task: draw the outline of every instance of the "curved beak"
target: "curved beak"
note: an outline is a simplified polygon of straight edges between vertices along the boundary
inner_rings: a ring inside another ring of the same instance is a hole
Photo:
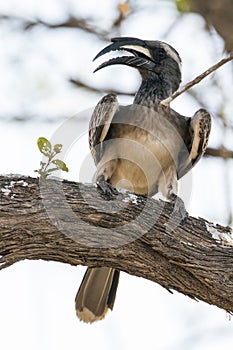
[[[115,38],[111,39],[112,43],[99,52],[95,57],[93,61],[105,54],[111,51],[125,51],[130,52],[134,56],[123,56],[111,59],[103,63],[94,70],[95,72],[103,68],[111,65],[120,64],[127,65],[136,68],[145,68],[148,70],[154,70],[155,64],[153,60],[149,50],[146,46],[144,41],[136,38],[124,37],[120,38]]]

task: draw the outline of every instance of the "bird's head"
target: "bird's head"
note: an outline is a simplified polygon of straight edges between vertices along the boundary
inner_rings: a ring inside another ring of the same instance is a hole
[[[181,60],[177,51],[171,46],[161,41],[151,41],[128,37],[112,38],[112,43],[97,54],[94,60],[111,51],[126,51],[133,55],[122,56],[115,58],[113,58],[103,63],[95,69],[95,72],[107,66],[118,64],[127,65],[136,68],[140,73],[143,79],[153,79],[154,76],[158,77],[162,80],[170,80],[173,92],[178,89],[181,79]]]

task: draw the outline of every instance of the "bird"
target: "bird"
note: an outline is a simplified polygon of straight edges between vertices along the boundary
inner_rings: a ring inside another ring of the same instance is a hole
[[[167,199],[174,203],[174,211],[181,216],[182,223],[187,220],[188,214],[181,198],[177,196],[178,186],[178,180],[191,170],[204,154],[208,142],[211,126],[211,116],[205,109],[201,108],[191,117],[183,116],[168,106],[164,106],[161,102],[170,96],[178,89],[181,82],[181,59],[178,53],[170,44],[157,40],[145,40],[129,37],[118,37],[111,39],[111,43],[98,53],[94,60],[112,51],[122,51],[127,54],[112,58],[98,66],[95,71],[113,65],[120,64],[135,68],[140,73],[141,83],[132,104],[127,106],[119,105],[116,93],[110,93],[106,95],[99,101],[94,110],[89,125],[89,144],[92,155],[97,168],[96,177],[96,183],[102,192],[110,197],[114,188],[122,188],[138,194],[152,196],[158,192],[162,193]],[[87,323],[91,323],[104,318],[107,311],[113,309],[119,278],[119,271],[108,267],[88,267],[82,281],[75,299],[76,313],[79,319]]]

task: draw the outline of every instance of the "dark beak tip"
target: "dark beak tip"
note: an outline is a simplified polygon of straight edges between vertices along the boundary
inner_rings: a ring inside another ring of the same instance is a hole
[[[104,50],[101,51],[93,58],[92,62],[93,62],[103,54],[100,53]]]
[[[135,45],[141,45],[143,44],[142,40],[136,38],[128,37],[116,37],[111,39],[112,44],[111,44],[107,46],[103,49],[94,57],[93,61],[105,54],[111,51],[124,50],[124,45],[130,45],[128,44]]]
[[[119,49],[121,45],[120,45],[117,43],[113,43],[109,45],[103,49],[94,57],[93,61],[97,60],[96,59],[109,52],[118,50]]]

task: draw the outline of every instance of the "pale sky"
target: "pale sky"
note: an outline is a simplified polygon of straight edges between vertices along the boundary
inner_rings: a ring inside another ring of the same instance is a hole
[[[85,269],[52,262],[36,261],[23,261],[0,272],[1,289],[0,296],[0,327],[1,349],[36,350],[112,349],[185,350],[208,350],[231,349],[233,344],[233,325],[225,311],[201,302],[197,302],[176,292],[172,295],[155,283],[122,273],[114,309],[103,321],[90,325],[82,324],[75,315],[74,300]],[[75,114],[80,115],[76,140],[65,159],[71,171],[64,178],[86,182],[81,171],[84,160],[89,153],[87,138],[88,119],[81,112],[95,106],[102,94],[88,94],[84,91],[73,87],[67,82],[67,78],[76,77],[102,89],[109,87],[127,91],[135,91],[140,79],[135,71],[126,67],[114,67],[92,74],[95,64],[91,61],[98,51],[104,47],[105,43],[79,31],[67,30],[49,31],[42,27],[29,31],[23,35],[16,24],[9,26],[9,22],[1,22],[0,53],[0,125],[1,173],[17,173],[34,176],[41,159],[36,143],[38,136],[53,137],[64,123]],[[172,1],[144,1],[150,4],[150,12],[144,10],[131,16],[124,24],[119,35],[135,36],[144,39],[158,39],[168,42],[179,51],[183,62],[183,83],[192,79],[224,56],[222,40],[213,33],[211,37],[204,29],[205,24],[199,16],[190,14],[181,18],[167,34],[170,23],[178,16]],[[231,180],[233,173],[232,161],[205,159],[196,166],[192,173],[191,197],[187,204],[191,215],[226,224],[227,213],[226,192],[233,208],[232,187],[226,181],[226,172]],[[113,6],[117,1],[95,1],[67,0],[31,1],[1,0],[0,13],[52,21],[65,18],[68,10],[72,13],[89,17],[95,13],[95,23],[106,30],[117,13]],[[229,102],[233,94],[232,79],[230,66],[225,66],[219,72],[203,81],[194,91],[206,102],[214,121],[209,145],[215,146],[223,143],[231,148],[233,144],[232,132],[225,133],[215,118],[215,114],[219,109],[223,99]],[[172,107],[183,114],[191,116],[201,105],[187,94],[173,102]],[[227,118],[232,118],[232,103],[224,105]],[[221,86],[211,87],[211,80],[220,76]],[[121,103],[130,103],[131,97],[120,97]],[[13,116],[26,118],[24,122],[12,121]]]

